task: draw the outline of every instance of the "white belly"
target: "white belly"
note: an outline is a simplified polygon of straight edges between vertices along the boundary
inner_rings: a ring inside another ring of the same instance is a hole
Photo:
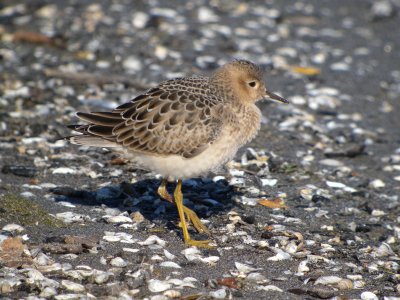
[[[230,135],[224,135],[217,140],[213,144],[200,154],[192,158],[184,158],[178,155],[172,155],[164,157],[160,156],[155,156],[139,153],[125,152],[129,159],[141,166],[156,173],[160,174],[164,177],[168,177],[171,179],[185,179],[205,175],[209,172],[218,168],[232,159],[241,145]]]

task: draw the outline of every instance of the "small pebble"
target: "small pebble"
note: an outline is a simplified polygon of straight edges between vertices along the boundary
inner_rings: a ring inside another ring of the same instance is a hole
[[[170,283],[163,281],[155,279],[151,279],[148,283],[148,287],[150,291],[156,293],[165,291],[171,288],[172,286]]]
[[[383,19],[391,17],[394,13],[394,8],[392,3],[388,0],[377,0],[372,3],[371,10],[371,12],[373,20],[376,20]]]
[[[172,268],[180,269],[182,267],[180,266],[176,263],[171,261],[166,261],[161,263],[160,264],[161,267]]]
[[[68,291],[79,293],[84,292],[85,290],[84,286],[82,285],[69,280],[61,280],[61,287],[67,290]]]
[[[8,224],[4,226],[3,226],[2,230],[4,231],[13,232],[17,232],[19,233],[25,230],[25,228],[17,224]]]
[[[77,172],[77,171],[71,168],[63,167],[59,167],[61,168],[57,168],[52,170],[52,174],[76,174]]]
[[[364,291],[366,292],[362,292],[360,296],[362,300],[376,300],[380,299],[373,293],[368,291]]]
[[[111,265],[115,267],[126,267],[128,264],[125,260],[120,257],[115,257],[117,258],[113,258],[110,262]]]
[[[380,189],[386,186],[386,185],[383,181],[379,179],[374,179],[376,180],[372,180],[368,185],[370,188],[375,189]]]
[[[225,289],[223,288],[219,289],[218,290],[209,292],[209,296],[210,296],[215,299],[225,299],[227,294]]]

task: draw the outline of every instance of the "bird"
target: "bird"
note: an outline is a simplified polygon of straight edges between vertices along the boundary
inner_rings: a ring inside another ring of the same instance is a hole
[[[71,125],[67,126],[78,133],[65,138],[73,144],[116,149],[140,167],[162,175],[162,181],[156,192],[161,198],[175,204],[178,211],[184,242],[187,246],[194,246],[211,249],[212,240],[196,240],[191,238],[188,229],[188,221],[200,233],[210,234],[209,230],[200,220],[194,211],[183,205],[182,181],[189,178],[205,176],[212,171],[218,170],[222,166],[233,159],[239,148],[254,138],[259,130],[261,122],[261,110],[255,105],[259,100],[267,98],[285,103],[290,103],[284,98],[271,92],[266,86],[263,80],[263,69],[258,65],[245,59],[236,59],[217,68],[209,77],[201,76],[184,77],[164,81],[132,99],[110,111],[88,112],[77,112],[76,116],[86,124]],[[167,184],[175,180],[176,186],[172,196],[167,192]]]

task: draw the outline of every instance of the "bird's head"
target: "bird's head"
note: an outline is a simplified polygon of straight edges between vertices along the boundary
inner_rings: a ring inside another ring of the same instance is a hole
[[[212,79],[216,84],[224,89],[224,93],[226,96],[235,98],[243,103],[254,103],[259,100],[266,98],[273,99],[285,103],[289,103],[287,100],[269,91],[266,87],[263,80],[263,74],[262,70],[258,65],[246,60],[236,60],[224,65],[215,72]]]

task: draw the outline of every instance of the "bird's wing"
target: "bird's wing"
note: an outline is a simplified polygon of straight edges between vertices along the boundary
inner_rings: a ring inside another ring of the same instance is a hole
[[[218,116],[222,110],[222,103],[206,88],[207,78],[194,78],[178,79],[167,81],[109,112],[76,113],[78,117],[90,124],[72,126],[73,129],[84,134],[70,138],[71,141],[76,143],[97,146],[101,146],[103,139],[104,147],[123,146],[133,151],[158,155],[167,155],[174,154],[189,158],[199,154],[212,144],[220,132],[223,124]]]

